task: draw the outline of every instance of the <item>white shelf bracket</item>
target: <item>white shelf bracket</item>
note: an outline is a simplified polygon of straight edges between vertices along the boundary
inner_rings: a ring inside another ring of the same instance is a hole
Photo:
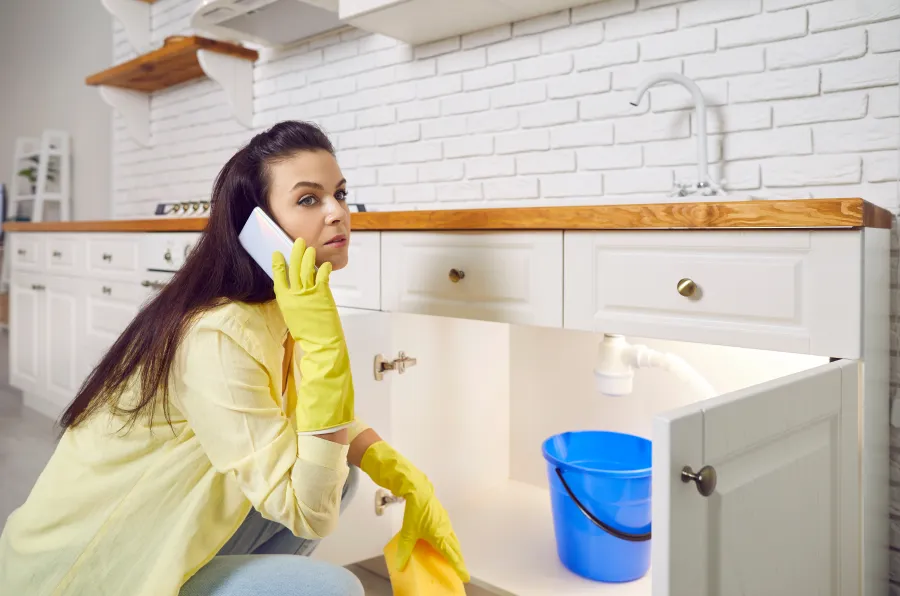
[[[103,100],[122,116],[125,121],[129,133],[136,142],[145,147],[150,146],[150,98],[148,94],[137,91],[102,85],[97,88]]]
[[[253,112],[253,63],[245,59],[201,49],[196,52],[199,64],[209,78],[215,81],[223,88],[237,120],[247,128],[252,128]]]
[[[122,24],[133,47],[141,52],[150,48],[150,21],[151,9],[150,4],[136,0],[101,0],[104,7],[111,14]]]

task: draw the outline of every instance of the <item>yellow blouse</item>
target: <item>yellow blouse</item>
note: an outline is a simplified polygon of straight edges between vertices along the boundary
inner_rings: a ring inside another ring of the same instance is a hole
[[[96,415],[80,426],[66,431],[26,502],[9,517],[0,539],[0,594],[21,595],[162,596],[178,594],[181,585],[211,559],[237,529],[253,506],[267,519],[281,523],[299,537],[319,538],[331,533],[338,521],[341,489],[348,473],[348,447],[313,436],[297,436],[292,414],[294,405],[281,395],[287,329],[275,301],[260,305],[230,303],[203,314],[190,328],[176,354],[170,382],[170,428],[159,406],[150,422],[143,418],[129,430],[121,418]],[[286,383],[299,379],[299,354],[294,354]],[[357,420],[350,428],[351,440],[367,427]],[[135,391],[127,390],[122,399],[133,399]]]

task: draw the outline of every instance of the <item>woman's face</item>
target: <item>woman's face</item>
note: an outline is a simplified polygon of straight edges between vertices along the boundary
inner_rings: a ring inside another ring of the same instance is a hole
[[[350,237],[350,219],[346,203],[346,182],[334,156],[323,150],[298,152],[290,158],[273,163],[269,169],[270,182],[269,205],[277,223],[293,239],[302,238],[307,245],[316,248],[316,266],[328,261],[335,271],[347,266]]]

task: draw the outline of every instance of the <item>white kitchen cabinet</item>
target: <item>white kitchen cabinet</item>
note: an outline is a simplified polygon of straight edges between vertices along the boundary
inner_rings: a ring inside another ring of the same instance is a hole
[[[102,356],[137,313],[141,305],[156,289],[140,282],[171,277],[166,273],[141,274],[136,263],[139,234],[106,235],[100,234],[13,234],[11,243],[17,256],[11,262],[10,302],[11,315],[10,336],[10,376],[12,385],[24,391],[25,404],[56,419],[71,401],[84,380]]]
[[[597,0],[456,0],[449,2],[442,0],[339,0],[339,16],[342,21],[360,29],[389,36],[410,44],[421,44],[546,14],[573,7],[593,3]]]
[[[631,335],[724,344],[792,352],[855,358],[860,356],[862,291],[855,281],[861,278],[863,265],[861,235],[836,231],[803,231],[723,233],[719,231],[675,231],[657,235],[638,231],[608,232],[572,232],[566,233],[565,262],[565,328],[603,331]]]
[[[41,384],[42,363],[44,348],[42,329],[44,325],[44,312],[41,292],[44,279],[36,275],[17,273],[11,277],[10,289],[10,384],[26,392],[36,392]]]
[[[336,303],[342,307],[375,310],[379,310],[381,306],[381,246],[380,233],[360,231],[352,233],[349,251],[349,263],[345,268],[331,273],[330,285]]]
[[[357,417],[376,429],[380,436],[391,442],[392,416],[390,389],[394,379],[394,373],[385,374],[377,381],[374,374],[374,355],[382,355],[390,361],[397,357],[391,354],[391,324],[390,314],[341,308],[341,317],[350,355],[356,400],[355,405]],[[356,493],[341,515],[337,529],[317,547],[312,556],[341,566],[378,556],[393,534],[394,527],[390,510],[375,514],[376,496],[381,490],[367,475],[360,473]]]
[[[39,311],[44,313],[43,333],[38,335],[42,340],[45,359],[43,363],[45,397],[55,405],[66,406],[76,393],[83,379],[78,370],[77,359],[79,352],[79,306],[84,300],[81,284],[60,276],[47,276],[45,285],[40,292]]]
[[[104,278],[132,278],[139,273],[139,244],[135,235],[131,234],[94,234],[87,237],[88,275]]]
[[[23,274],[13,275],[10,286],[11,321],[16,321],[10,328],[10,384],[26,392],[26,404],[55,418],[74,396],[82,380],[76,364],[79,352],[78,305],[82,300],[80,285],[77,280],[48,275]]]
[[[561,232],[438,233],[420,232],[384,232],[382,236],[382,309],[393,312],[406,312],[511,323],[561,326],[563,303],[562,262],[563,237]]]
[[[10,258],[11,267],[23,271],[42,271],[43,261],[44,236],[40,234],[11,234],[10,239],[11,260]]]
[[[43,251],[45,262],[44,268],[49,274],[74,275],[83,274],[85,269],[84,262],[84,243],[75,235],[52,234],[45,237],[46,250]]]
[[[610,594],[627,596],[739,594],[737,582],[751,595],[807,593],[796,586],[816,586],[816,594],[859,594],[858,576],[853,580],[859,535],[860,494],[858,454],[859,361],[826,362],[794,374],[773,378],[711,399],[659,412],[654,436],[653,569],[639,581],[614,586],[588,581],[567,571],[557,560],[547,489],[511,469],[516,459],[540,460],[540,442],[550,434],[545,425],[523,422],[510,414],[518,397],[508,382],[516,373],[560,376],[557,393],[544,396],[548,411],[571,408],[563,428],[610,428],[602,411],[575,410],[567,374],[576,368],[546,361],[542,372],[534,373],[535,363],[512,356],[507,325],[404,314],[391,315],[389,327],[381,312],[370,318],[345,319],[360,412],[368,410],[371,425],[390,434],[392,443],[428,474],[449,513],[475,583],[514,594]],[[314,556],[342,565],[379,556],[384,545],[400,527],[402,506],[389,506],[391,524],[376,514],[375,487],[366,477],[335,532],[324,541]],[[372,355],[401,350],[418,361],[415,367],[372,390]],[[680,481],[685,465],[696,471],[711,465],[719,475],[714,495],[702,497],[694,484]],[[718,364],[736,368],[755,365],[754,350],[741,350]],[[525,436],[531,452],[511,448],[511,435]],[[780,574],[771,573],[790,561]]]
[[[858,446],[859,362],[842,360],[658,416],[655,422],[653,462],[653,580],[662,583],[662,594],[859,594],[856,582],[859,528]],[[693,462],[691,472],[698,473],[703,465],[715,470],[718,480],[711,498],[703,498],[691,483],[681,482],[686,462]]]
[[[475,583],[515,594],[644,596],[795,595],[882,596],[887,590],[889,229],[732,231],[368,231],[367,241],[378,259],[345,274],[342,315],[353,367],[358,415],[426,472],[450,515]],[[617,585],[592,582],[566,571],[557,558],[541,442],[559,431],[590,428],[642,434],[647,426],[654,442],[652,571],[638,581]],[[591,369],[602,333],[620,333],[687,359],[713,382],[717,394],[708,400],[660,370],[637,371],[633,395],[611,399],[596,395]],[[28,392],[40,391],[49,361],[40,325],[47,308],[40,286],[52,277],[27,257],[12,272],[13,383]],[[395,503],[376,515],[377,486],[365,477],[336,530],[313,556],[342,564],[375,558],[400,526],[403,506]],[[85,254],[86,264],[95,263],[81,293],[92,333],[110,340],[135,311],[129,293],[141,279],[90,260],[97,247],[114,248],[99,238]],[[696,473],[708,466],[716,471],[717,485],[707,497],[682,476],[687,465]],[[402,357],[409,367],[375,378],[376,355],[389,362]],[[70,309],[70,299],[60,294],[55,300],[58,319]],[[376,262],[379,303],[367,302],[376,283]],[[25,250],[42,251],[40,241]],[[64,374],[53,382],[64,388]]]

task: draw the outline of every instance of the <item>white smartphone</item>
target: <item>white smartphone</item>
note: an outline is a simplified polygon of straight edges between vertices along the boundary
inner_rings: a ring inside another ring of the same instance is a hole
[[[289,265],[293,242],[290,238],[260,207],[255,207],[248,218],[239,235],[239,240],[243,247],[268,275],[273,279],[272,264],[272,256],[275,251],[280,251],[284,256],[286,265]]]

